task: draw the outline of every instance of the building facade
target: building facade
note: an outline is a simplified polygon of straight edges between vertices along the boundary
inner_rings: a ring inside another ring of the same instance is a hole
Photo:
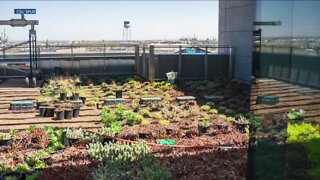
[[[270,0],[266,1],[262,0],[219,0],[219,45],[232,45],[234,48],[234,77],[246,82],[250,82],[252,74],[258,78],[271,78],[310,87],[320,88],[320,30],[319,32],[320,24],[320,11],[317,10],[320,8],[320,2],[311,0],[294,0],[282,1]]]
[[[261,117],[261,128],[258,133],[254,131],[250,135],[247,174],[247,179],[320,179],[320,166],[319,153],[320,142],[318,126],[320,122],[320,7],[320,1],[305,0],[220,0],[219,11],[219,45],[230,45],[234,47],[233,61],[234,65],[233,72],[234,78],[239,79],[251,85],[250,110]],[[269,98],[263,103],[257,98]],[[312,130],[315,135],[309,136]]]

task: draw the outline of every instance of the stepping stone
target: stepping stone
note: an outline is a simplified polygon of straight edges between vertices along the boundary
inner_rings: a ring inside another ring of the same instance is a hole
[[[23,101],[11,101],[10,104],[10,108],[8,109],[13,110],[21,110],[25,109],[30,110],[34,108],[33,101],[30,101],[27,100]]]
[[[83,106],[83,104],[82,100],[72,100],[70,101],[73,107],[78,108],[79,108]]]
[[[107,105],[113,105],[121,103],[124,103],[125,101],[125,99],[123,98],[105,98],[104,100],[104,104]]]
[[[161,98],[159,97],[141,97],[139,103],[141,104],[145,104],[149,102],[160,102],[161,100]]]
[[[179,96],[181,97],[177,97],[175,98],[179,101],[188,101],[195,100],[197,99],[193,96]]]
[[[204,99],[208,101],[219,101],[223,99],[225,97],[223,96],[210,95],[208,96],[204,96]]]

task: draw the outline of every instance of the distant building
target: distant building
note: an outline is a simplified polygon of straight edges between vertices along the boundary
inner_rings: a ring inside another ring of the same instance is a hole
[[[204,53],[207,51],[205,49],[197,47],[189,47],[187,48],[183,48],[181,49],[181,53],[193,54]],[[177,53],[179,53],[179,51],[174,52]],[[206,52],[211,53],[212,52],[208,51]]]

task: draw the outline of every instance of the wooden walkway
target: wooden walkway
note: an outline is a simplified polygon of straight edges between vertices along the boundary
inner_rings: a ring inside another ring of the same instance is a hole
[[[250,107],[253,112],[257,114],[278,113],[287,112],[294,108],[298,108],[302,109],[306,111],[306,115],[305,120],[310,121],[316,122],[320,122],[320,90],[302,86],[292,84],[285,82],[272,79],[257,79],[257,83],[252,86],[251,93],[251,98]],[[257,94],[273,94],[279,96],[279,102],[275,105],[260,105],[256,104]]]
[[[35,101],[37,96],[41,93],[39,88],[20,88],[14,87],[12,88],[0,88],[0,130],[17,129],[24,129],[29,127],[29,125],[35,125],[38,127],[42,127],[46,125],[50,125],[61,128],[71,127],[94,128],[101,127],[100,112],[102,111],[95,108],[87,107],[82,107],[80,113],[80,117],[69,120],[54,120],[50,117],[42,117],[38,116],[38,111],[34,109],[35,110],[17,111],[12,111],[8,110],[12,100],[31,100]]]

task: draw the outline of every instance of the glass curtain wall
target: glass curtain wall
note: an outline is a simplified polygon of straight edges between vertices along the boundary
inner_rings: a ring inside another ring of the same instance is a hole
[[[251,135],[249,155],[248,179],[320,179],[320,130],[319,126],[320,118],[320,10],[320,1],[306,0],[288,0],[284,1],[272,0],[257,0],[255,31],[253,35],[255,40],[253,49],[254,57],[253,62],[255,81],[252,85],[251,98],[251,110],[256,114],[260,115],[261,119],[261,128]]]

